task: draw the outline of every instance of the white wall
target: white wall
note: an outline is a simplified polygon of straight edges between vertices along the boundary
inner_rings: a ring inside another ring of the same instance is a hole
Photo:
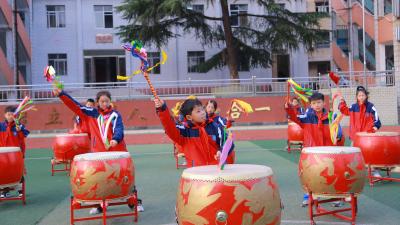
[[[96,28],[95,24],[94,5],[111,5],[116,6],[122,2],[121,0],[33,0],[32,33],[31,31],[32,49],[32,79],[34,84],[39,84],[46,83],[42,76],[43,69],[47,64],[48,58],[47,54],[52,53],[66,53],[68,56],[68,75],[60,78],[67,83],[75,83],[84,82],[83,50],[88,50],[111,49],[121,49],[121,42],[116,34],[117,30],[113,29]],[[207,73],[188,73],[187,68],[187,51],[205,51],[206,60],[221,50],[213,46],[203,46],[190,34],[185,34],[178,38],[170,40],[167,46],[162,48],[168,53],[168,60],[165,65],[161,65],[161,74],[151,75],[154,82],[161,81],[167,81],[186,80],[190,78],[194,80],[202,79],[229,79],[229,73],[228,68],[213,70]],[[56,5],[65,5],[66,9],[66,28],[47,28],[46,7],[47,4]],[[291,74],[294,76],[308,76],[308,63],[304,62],[309,59],[307,53],[302,47],[297,51],[290,53]],[[246,72],[239,72],[240,78],[250,78],[251,76],[264,77],[271,77],[272,72],[270,68],[256,68]],[[217,2],[213,5],[204,3],[205,1],[198,0],[197,2],[204,4],[206,15],[221,16],[220,4]],[[264,13],[264,9],[254,2],[240,0],[236,1],[231,0],[229,3],[240,4],[249,4],[248,8],[249,12],[256,13]],[[126,52],[126,70],[128,74],[139,67],[139,61]],[[294,1],[290,2],[284,1],[289,9],[306,12],[306,1]],[[96,43],[96,34],[113,34],[113,43]],[[118,14],[114,12],[113,22],[115,28],[125,23]],[[137,76],[131,81],[144,81],[143,76]],[[150,46],[144,46],[149,51],[157,51]]]

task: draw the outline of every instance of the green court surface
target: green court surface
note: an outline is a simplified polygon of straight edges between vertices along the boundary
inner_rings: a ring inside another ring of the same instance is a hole
[[[55,225],[63,225],[70,224],[69,215],[69,204],[70,190],[69,177],[62,173],[58,173],[52,177],[50,173],[50,158],[52,154],[51,149],[35,149],[28,152],[26,157],[27,177],[27,205],[23,206],[20,201],[0,202],[0,225],[28,225],[32,224]],[[159,225],[174,224],[174,209],[176,192],[181,170],[176,170],[171,145],[142,145],[128,147],[134,159],[136,170],[136,182],[139,196],[143,201],[145,212],[140,213],[138,225]],[[284,150],[286,142],[282,140],[272,141],[236,142],[237,163],[267,165],[273,169],[275,178],[278,182],[281,196],[284,206],[282,217],[282,224],[310,224],[308,217],[307,208],[300,207],[303,194],[297,174],[297,164],[299,156],[298,152],[288,153]],[[372,188],[366,184],[363,194],[359,198],[359,211],[356,224],[371,225],[400,225],[400,183],[388,183],[378,184]],[[324,216],[316,220],[318,225],[330,224],[335,225],[350,224],[329,216]],[[132,218],[109,219],[107,224],[134,224]],[[76,223],[75,224],[101,225],[101,220]],[[122,206],[109,210],[116,212],[127,211],[128,207]],[[78,215],[87,215],[89,211],[83,211]]]

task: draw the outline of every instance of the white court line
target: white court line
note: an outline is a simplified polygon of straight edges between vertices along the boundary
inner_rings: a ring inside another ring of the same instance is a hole
[[[238,150],[240,152],[245,151],[249,152],[262,151],[286,151],[282,148],[273,148],[269,149],[263,148],[256,149],[252,148],[242,148]],[[131,156],[137,156],[154,155],[168,155],[172,154],[172,150],[171,152],[160,152],[142,153],[131,153]],[[25,158],[25,160],[45,160],[53,158],[51,157],[34,157],[30,158]]]

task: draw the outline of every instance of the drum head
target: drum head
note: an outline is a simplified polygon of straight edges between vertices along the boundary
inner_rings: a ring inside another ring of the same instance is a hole
[[[307,147],[302,150],[302,153],[306,153],[325,154],[346,154],[359,153],[362,151],[357,147],[353,147],[335,146],[323,146],[319,147]]]
[[[15,152],[19,152],[20,150],[20,148],[18,147],[0,147],[0,153],[4,153]]]
[[[88,153],[84,154],[76,155],[73,160],[76,161],[100,161],[109,160],[126,158],[130,158],[130,156],[129,152],[120,152],[114,151],[116,152],[104,152]]]
[[[228,164],[224,166],[224,170],[220,170],[218,166],[216,165],[202,166],[189,168],[184,170],[182,174],[182,178],[193,180],[205,181],[210,182],[227,182],[244,181],[258,179],[268,177],[273,175],[272,169],[266,166],[259,165],[243,164]]]
[[[400,133],[398,132],[381,132],[371,133],[363,132],[360,132],[356,133],[356,135],[361,136],[375,137],[384,136],[400,136]]]
[[[59,134],[55,136],[57,137],[77,137],[88,136],[88,134],[86,133],[80,133],[76,134]]]

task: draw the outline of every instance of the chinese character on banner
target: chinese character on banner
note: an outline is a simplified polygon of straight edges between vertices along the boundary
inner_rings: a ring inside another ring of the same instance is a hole
[[[62,121],[60,119],[60,114],[54,107],[49,115],[49,119],[47,123],[44,125],[51,125],[62,124]]]
[[[243,111],[237,104],[236,102],[233,102],[231,106],[230,112],[230,116],[232,119],[236,119],[240,118],[241,114]]]
[[[135,118],[133,117],[137,117],[142,121],[147,121],[147,118],[144,116],[140,115],[140,110],[138,108],[134,108],[128,117],[128,120],[132,120]]]

